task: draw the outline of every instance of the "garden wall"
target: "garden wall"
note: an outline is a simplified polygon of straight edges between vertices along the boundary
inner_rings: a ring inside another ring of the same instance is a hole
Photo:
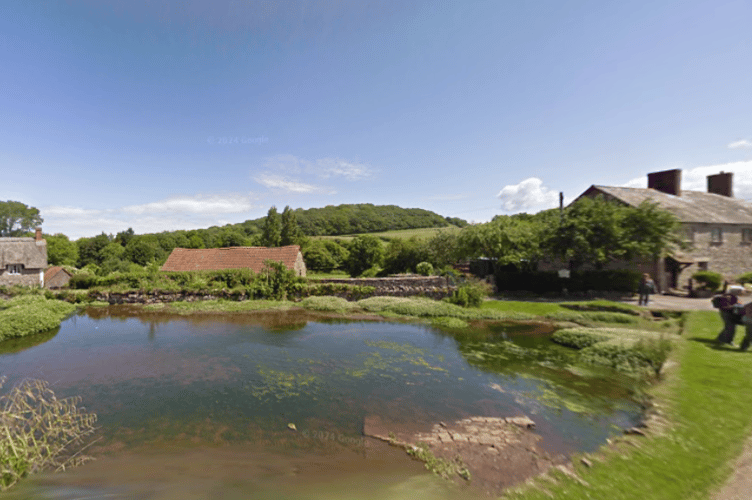
[[[397,277],[369,278],[330,278],[315,280],[320,283],[332,283],[362,286],[375,287],[374,295],[381,296],[396,296],[400,297],[413,296],[424,296],[436,299],[440,299],[452,294],[456,288],[446,277],[436,276],[401,276]]]

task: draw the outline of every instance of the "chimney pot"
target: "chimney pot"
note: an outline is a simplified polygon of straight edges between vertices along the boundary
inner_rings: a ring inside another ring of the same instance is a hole
[[[728,197],[733,197],[733,172],[725,173],[722,171],[718,174],[707,176],[707,192],[709,193],[716,194]]]
[[[41,227],[37,227],[36,229],[35,236],[35,240],[37,241],[41,241],[42,239],[42,229]]]
[[[657,190],[670,195],[681,196],[681,169],[670,170],[650,173],[648,175],[648,188]]]

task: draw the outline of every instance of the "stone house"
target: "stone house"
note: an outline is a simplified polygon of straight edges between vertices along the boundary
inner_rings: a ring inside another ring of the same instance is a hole
[[[741,274],[752,270],[752,203],[733,197],[733,173],[723,173],[707,176],[707,192],[681,189],[681,170],[675,169],[648,174],[648,188],[613,187],[593,185],[579,196],[595,197],[601,194],[605,199],[636,207],[645,200],[657,203],[659,207],[675,215],[681,223],[681,232],[687,248],[670,251],[666,256],[651,262],[632,263],[632,268],[649,273],[655,278],[660,289],[688,287],[692,273],[701,270],[710,270],[722,274],[726,280],[733,281]],[[624,267],[624,263],[614,263],[612,267]]]
[[[67,286],[72,276],[73,275],[61,266],[52,266],[45,271],[44,276],[44,287],[51,289],[58,289]]]
[[[281,262],[290,270],[294,270],[297,276],[306,276],[306,266],[298,244],[275,248],[259,247],[237,247],[202,249],[195,249],[175,248],[161,268],[162,271],[189,271],[239,269],[249,268],[256,273],[261,272],[264,267],[264,261],[269,260]]]
[[[41,228],[37,228],[35,237],[0,237],[0,285],[9,286],[17,285],[34,286],[44,286],[44,272],[47,267],[47,243],[42,237]]]

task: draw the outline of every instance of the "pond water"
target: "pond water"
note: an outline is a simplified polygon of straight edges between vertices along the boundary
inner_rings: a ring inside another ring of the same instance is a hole
[[[81,395],[83,407],[98,414],[99,439],[90,450],[99,460],[63,474],[34,476],[12,492],[18,498],[76,499],[113,498],[173,499],[192,498],[467,498],[469,493],[435,477],[399,449],[362,437],[364,418],[373,416],[418,429],[471,416],[528,416],[536,422],[542,448],[553,454],[592,450],[639,419],[640,407],[630,399],[629,384],[606,372],[590,373],[570,367],[567,351],[549,342],[550,326],[495,324],[463,334],[450,334],[416,324],[330,320],[297,311],[227,315],[171,316],[120,306],[90,310],[64,321],[59,331],[0,345],[0,373],[8,377],[7,387],[25,377],[46,379],[59,397]]]

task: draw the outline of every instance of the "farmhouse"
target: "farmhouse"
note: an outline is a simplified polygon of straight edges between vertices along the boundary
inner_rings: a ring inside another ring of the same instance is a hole
[[[37,227],[35,237],[0,237],[0,285],[10,286],[14,285],[37,286],[44,286],[44,271],[47,266],[47,248],[46,241],[42,237],[42,229]]]
[[[299,245],[291,245],[276,248],[258,247],[238,247],[203,249],[195,249],[175,248],[161,268],[162,271],[190,271],[236,269],[250,269],[257,273],[261,272],[266,260],[281,262],[289,269],[295,271],[297,276],[306,276],[306,268]]]
[[[707,192],[681,190],[681,170],[676,169],[648,174],[648,188],[636,188],[601,186],[593,185],[580,195],[580,197],[595,197],[601,194],[605,199],[635,207],[644,201],[655,202],[661,208],[675,215],[681,223],[683,237],[688,249],[676,250],[663,258],[636,266],[642,272],[648,272],[656,278],[661,289],[683,287],[687,285],[692,274],[699,270],[708,270],[720,273],[728,280],[733,280],[742,273],[752,271],[752,203],[733,197],[733,173],[723,173],[707,176]]]

